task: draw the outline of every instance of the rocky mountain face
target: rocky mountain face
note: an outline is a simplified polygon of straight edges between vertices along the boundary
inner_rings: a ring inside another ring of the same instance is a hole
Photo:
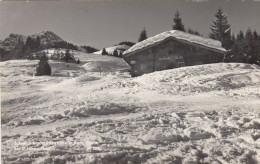
[[[28,37],[32,37],[30,38],[35,39],[38,37],[40,38],[41,45],[50,45],[56,42],[63,42],[64,40],[59,37],[59,36],[54,33],[50,31],[44,31],[40,33],[27,36],[22,35],[18,34],[10,34],[8,38],[7,38],[1,42],[0,43],[0,48],[6,50],[4,51],[9,51],[15,49],[16,46],[20,43],[26,44],[26,41]]]
[[[27,58],[30,54],[38,51],[50,48],[65,48],[72,49],[76,50],[78,48],[76,46],[72,44],[65,41],[57,35],[54,33],[50,31],[43,31],[43,32],[27,36],[16,34],[10,34],[7,38],[0,42],[0,61],[10,60],[15,59]]]
[[[0,48],[5,50],[6,51],[10,51],[14,49],[19,43],[20,42],[21,42],[25,43],[27,38],[27,36],[25,36],[17,34],[10,34],[9,37],[4,40],[0,42]]]
[[[41,44],[46,45],[51,44],[57,42],[63,42],[64,40],[59,37],[59,36],[54,33],[50,31],[44,31],[38,34],[35,34],[30,36],[31,38],[36,39],[38,37],[40,38]]]
[[[30,59],[30,56],[35,53],[43,50],[55,48],[53,49],[60,49],[58,48],[65,49],[76,50],[88,53],[101,54],[102,52],[103,51],[90,46],[78,46],[71,43],[67,42],[53,32],[51,31],[42,31],[42,32],[35,34],[26,36],[18,34],[10,34],[7,38],[2,41],[0,41],[0,61],[10,60],[15,59]],[[105,48],[108,53],[107,55],[110,55],[118,57],[126,50],[130,48],[134,43],[125,41],[123,42],[122,42],[117,45],[111,47]],[[114,55],[115,51],[117,51],[117,55]]]

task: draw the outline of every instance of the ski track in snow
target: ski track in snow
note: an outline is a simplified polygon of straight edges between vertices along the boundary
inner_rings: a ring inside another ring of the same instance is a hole
[[[2,106],[1,115],[6,113],[6,117],[2,118],[2,163],[117,163],[195,163],[199,162],[210,163],[255,163],[260,162],[260,67],[253,65],[234,63],[223,63],[186,67],[147,74],[139,77],[131,78],[127,71],[128,67],[122,59],[106,56],[75,52],[75,56],[80,58],[82,64],[69,63],[69,68],[65,63],[58,61],[49,61],[53,72],[52,76],[37,77],[33,75],[38,61],[18,60],[0,62],[1,72],[1,102]]]

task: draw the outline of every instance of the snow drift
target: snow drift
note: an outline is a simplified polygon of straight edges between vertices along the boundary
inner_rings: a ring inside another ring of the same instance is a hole
[[[174,69],[156,72],[143,75],[139,77],[134,78],[125,80],[121,80],[115,83],[108,84],[107,88],[117,88],[121,92],[123,90],[134,95],[139,95],[138,93],[142,94],[146,92],[152,92],[156,95],[160,94],[164,96],[183,95],[192,95],[202,93],[207,93],[216,95],[243,96],[251,96],[260,97],[260,67],[256,65],[243,64],[233,63],[219,63],[217,64],[199,65],[197,66],[185,67]],[[151,93],[149,93],[151,97]]]
[[[88,54],[79,52],[74,55],[81,59],[81,64],[69,63],[69,67],[62,61],[49,61],[54,73],[52,76],[32,76],[38,61],[20,60],[1,62],[1,99],[2,115],[6,114],[6,117],[2,118],[2,160],[6,163],[100,163],[108,164],[112,161],[119,163],[226,163],[234,164],[259,163],[260,159],[260,116],[259,103],[260,93],[260,66],[237,63],[223,63],[194,66],[162,71],[131,78],[127,72],[121,71],[128,68],[127,64],[121,59],[108,56]],[[101,74],[99,68],[103,68]]]

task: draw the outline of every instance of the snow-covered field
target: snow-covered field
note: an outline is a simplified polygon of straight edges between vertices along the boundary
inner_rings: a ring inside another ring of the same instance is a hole
[[[38,77],[32,75],[38,61],[17,60],[0,62],[1,72],[2,157],[2,163],[126,163],[170,163],[177,164],[181,163],[190,164],[202,163],[223,164],[231,163],[235,164],[260,163],[260,67],[253,65],[233,63],[226,64],[222,63],[181,68],[153,73],[134,78],[130,77],[127,64],[120,58],[82,53],[78,52],[75,56],[80,58],[82,64],[78,65],[73,63],[67,64],[57,61],[49,61],[54,75]]]

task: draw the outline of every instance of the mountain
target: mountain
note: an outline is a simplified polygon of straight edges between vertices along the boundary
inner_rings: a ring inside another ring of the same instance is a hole
[[[52,45],[54,43],[60,42],[64,42],[64,40],[59,37],[59,36],[54,33],[50,31],[44,31],[40,33],[27,36],[22,35],[18,34],[10,34],[8,38],[7,38],[1,42],[0,43],[0,49],[4,49],[6,51],[10,51],[14,49],[18,44],[18,43],[22,41],[24,45],[25,43],[26,45],[26,41],[28,37],[33,38],[31,39],[36,39],[38,36],[40,39],[41,45]]]
[[[16,47],[18,45],[19,41],[23,41],[21,42],[25,43],[27,39],[27,36],[25,36],[17,34],[10,34],[9,37],[4,40],[0,42],[0,48],[5,50],[6,51],[10,51]]]
[[[54,33],[50,31],[43,31],[43,32],[36,34],[31,35],[30,37],[34,39],[36,39],[38,37],[40,38],[41,44],[45,45],[52,44],[56,42],[63,42],[64,40],[59,37],[59,36]]]
[[[60,37],[54,33],[50,31],[43,31],[43,32],[27,36],[16,34],[11,34],[5,39],[1,42],[0,43],[0,61],[10,60],[15,59],[28,58],[28,56],[31,56],[29,55],[38,51],[50,48],[62,48],[74,50],[78,50],[78,47],[75,45],[65,41]]]

